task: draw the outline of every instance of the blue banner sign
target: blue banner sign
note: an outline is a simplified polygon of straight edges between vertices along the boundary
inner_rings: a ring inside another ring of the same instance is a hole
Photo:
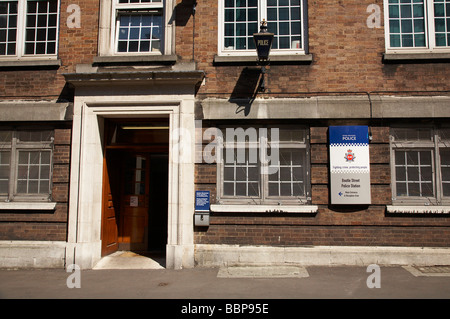
[[[330,126],[329,129],[330,145],[336,146],[342,144],[350,145],[354,144],[363,145],[361,144],[368,145],[369,141],[368,130],[368,126]]]
[[[330,188],[332,204],[371,204],[370,174],[369,151],[369,145],[368,126],[329,126],[330,156],[330,178],[331,186]]]

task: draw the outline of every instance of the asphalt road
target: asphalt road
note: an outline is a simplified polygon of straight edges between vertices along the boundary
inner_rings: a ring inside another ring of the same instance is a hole
[[[139,270],[81,270],[70,272],[60,269],[16,270],[0,270],[0,299],[173,299],[248,299],[259,300],[284,299],[450,299],[450,273],[441,272],[431,273],[413,273],[402,267],[389,266],[371,270],[366,267],[304,267],[305,273],[301,276],[286,278],[239,278],[239,276],[219,277],[219,268],[199,268],[176,270],[161,269]]]

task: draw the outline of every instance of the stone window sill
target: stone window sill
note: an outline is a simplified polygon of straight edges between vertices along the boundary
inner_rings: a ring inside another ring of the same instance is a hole
[[[383,61],[388,63],[403,62],[401,61],[417,62],[424,61],[433,62],[441,60],[445,60],[450,61],[450,53],[383,53]]]
[[[387,206],[386,209],[388,213],[392,213],[397,214],[395,213],[414,214],[450,214],[450,206]]]
[[[298,205],[294,206],[280,205],[232,205],[214,204],[210,206],[211,212],[234,213],[310,213],[316,213],[318,209],[318,206],[312,205]]]
[[[313,59],[312,54],[299,54],[297,55],[278,55],[270,56],[270,64],[298,64],[311,63]],[[257,56],[227,56],[215,55],[214,60],[214,64],[218,65],[237,64],[244,64],[248,65],[253,64],[257,64]]]
[[[30,67],[36,68],[43,67],[41,68],[48,67],[60,67],[61,65],[61,61],[60,59],[56,59],[40,60],[39,59],[33,60],[1,60],[0,58],[0,66],[1,68],[5,68]]]
[[[0,203],[0,210],[54,210],[56,206],[56,202],[4,202]]]
[[[132,55],[134,56],[128,55],[121,56],[117,56],[100,56],[94,57],[93,64],[130,64],[143,63],[166,64],[175,64],[177,60],[177,55]]]

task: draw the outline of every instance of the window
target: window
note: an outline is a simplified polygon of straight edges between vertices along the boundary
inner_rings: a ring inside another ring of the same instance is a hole
[[[44,131],[25,130],[21,131],[7,130],[0,130],[0,198],[9,201],[49,200],[51,195],[52,158],[53,142],[53,131],[48,130]]]
[[[309,170],[307,134],[305,129],[291,128],[253,128],[227,128],[222,130],[221,152],[218,163],[219,179],[218,192],[221,202],[251,203],[255,204],[272,203],[306,203],[309,199]]]
[[[176,56],[174,52],[175,45],[174,8],[176,0],[100,0],[99,33],[99,56],[94,58],[94,62],[106,63],[125,62],[141,61],[145,59],[149,61],[176,61]]]
[[[114,54],[147,54],[152,53],[161,54],[164,43],[164,22],[163,16],[164,0],[115,0],[113,5],[114,19],[115,26],[111,28],[115,32],[114,39]]]
[[[0,58],[13,58],[18,59],[44,57],[42,58],[55,57],[56,59],[57,49],[59,10],[59,5],[58,0],[35,0],[31,1],[27,0],[6,1],[0,0]]]
[[[396,128],[391,130],[392,177],[393,175],[393,196],[394,202],[401,203],[413,203],[427,205],[438,205],[446,202],[450,202],[450,129],[402,128]]]
[[[385,17],[386,45],[387,51],[396,52],[408,51],[409,52],[425,52],[450,50],[450,0],[385,0]]]
[[[267,21],[268,32],[274,33],[274,39],[271,54],[279,54],[304,53],[304,29],[303,0],[220,0],[219,29],[219,52],[223,54],[248,54],[255,49],[253,37],[253,33],[259,32],[260,22],[263,20]],[[256,51],[251,53],[256,55]]]

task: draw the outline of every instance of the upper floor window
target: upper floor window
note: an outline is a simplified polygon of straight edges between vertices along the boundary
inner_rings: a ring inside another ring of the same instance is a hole
[[[226,55],[252,54],[256,54],[253,34],[259,32],[260,22],[263,20],[267,21],[268,32],[274,33],[274,39],[271,54],[281,54],[304,53],[304,24],[304,0],[219,0],[219,53]]]
[[[58,28],[59,14],[59,5],[58,0],[22,0],[8,1],[0,0],[0,58],[13,58],[18,59],[44,57],[42,58],[56,57],[57,51]]]
[[[115,27],[116,36],[115,47],[116,53],[150,53],[148,52],[160,53],[162,48],[163,36],[163,0],[116,0],[115,5],[116,26]]]
[[[427,205],[437,205],[450,202],[450,129],[414,128],[395,128],[391,130],[391,144],[393,191],[393,203]]]
[[[430,52],[435,51],[450,50],[450,0],[385,0],[385,21],[386,43],[387,51],[394,52],[401,52],[405,51],[412,52]]]
[[[138,55],[141,56],[145,55],[149,56],[153,55],[156,59],[158,55],[171,55],[174,47],[174,29],[172,26],[173,11],[175,0],[100,0],[99,56],[107,58],[110,57],[118,57]]]

